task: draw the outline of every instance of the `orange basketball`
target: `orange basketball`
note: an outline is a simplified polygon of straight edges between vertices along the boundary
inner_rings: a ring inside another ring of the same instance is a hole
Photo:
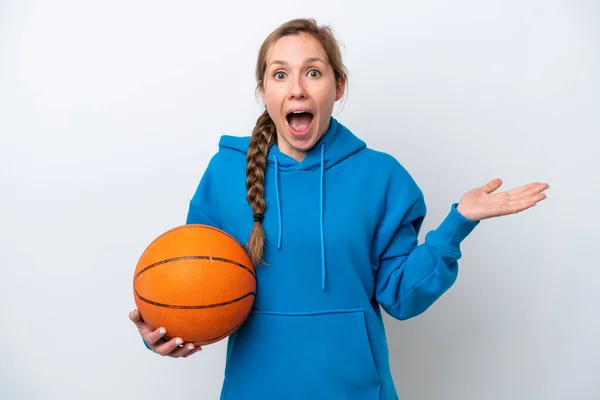
[[[166,339],[178,337],[197,346],[207,345],[226,338],[242,324],[248,315],[253,304],[256,290],[256,278],[254,266],[244,248],[232,237],[223,231],[210,226],[189,223],[167,231],[152,242],[141,255],[135,271],[133,284],[135,301],[142,318],[153,330],[163,326],[167,330]]]

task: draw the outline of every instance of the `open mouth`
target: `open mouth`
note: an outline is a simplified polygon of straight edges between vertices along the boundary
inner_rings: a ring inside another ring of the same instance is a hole
[[[313,113],[307,110],[297,110],[291,112],[287,114],[286,118],[292,134],[297,135],[302,135],[307,133],[310,129],[314,118]]]

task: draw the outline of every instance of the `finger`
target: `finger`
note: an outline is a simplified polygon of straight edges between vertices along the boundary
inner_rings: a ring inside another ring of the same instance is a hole
[[[185,358],[194,354],[199,351],[201,351],[203,350],[202,347],[198,346],[199,347],[195,347],[192,351],[190,351],[181,357]]]
[[[542,192],[550,186],[542,184],[533,188],[532,188],[527,191],[520,194],[516,196],[509,197],[509,201],[520,203],[523,202],[537,202],[542,200],[546,198],[546,194]]]
[[[512,196],[517,197],[521,194],[526,193],[530,193],[547,189],[549,185],[545,183],[535,182],[507,191],[507,195],[508,194]]]
[[[503,183],[503,181],[499,178],[497,178],[490,181],[485,185],[481,187],[487,194],[491,193],[497,190]]]
[[[186,343],[180,347],[178,347],[170,353],[167,355],[174,358],[178,358],[183,357],[188,354],[192,351],[196,349],[196,347],[191,343]]]
[[[183,340],[180,338],[174,338],[166,342],[162,343],[161,343],[153,347],[153,351],[159,354],[164,356],[168,355],[174,350],[178,348],[182,343],[183,345]]]
[[[542,193],[540,193],[527,199],[527,201],[533,203],[533,205],[534,205],[547,198],[546,194]]]
[[[140,314],[139,315],[139,311],[137,309],[130,312],[129,315],[130,320],[137,324],[140,323],[144,322],[143,321]]]
[[[147,335],[151,332],[151,328],[148,326],[142,318],[138,310],[133,310],[133,311],[129,313],[129,318],[134,322],[140,333],[144,338]]]
[[[506,193],[517,194],[515,193],[520,193],[527,190],[540,184],[539,182],[534,182],[510,190]]]
[[[162,327],[152,331],[145,335],[143,335],[144,339],[149,346],[152,346],[158,344],[159,340],[163,338],[163,337],[166,333],[166,328]]]
[[[523,192],[525,198],[526,197],[533,196],[544,191],[549,188],[549,185],[545,183],[541,183],[539,184],[534,186],[528,189]]]
[[[152,334],[152,328],[147,324],[145,322],[141,316],[138,310],[135,310],[130,313],[130,317],[137,327],[140,334],[148,344],[148,339],[147,341],[148,336]]]
[[[536,203],[547,198],[547,194],[536,191],[529,194],[530,195],[525,196],[521,199],[520,199],[522,202],[531,203],[529,202]]]

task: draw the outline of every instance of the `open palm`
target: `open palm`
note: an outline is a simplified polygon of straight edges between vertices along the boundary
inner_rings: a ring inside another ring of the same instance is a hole
[[[517,213],[532,207],[546,198],[545,190],[549,188],[548,183],[541,183],[537,182],[529,184],[503,192],[494,193],[503,183],[501,179],[497,178],[490,181],[485,185],[471,190],[462,196],[458,205],[457,210],[468,219],[475,221],[506,215]]]

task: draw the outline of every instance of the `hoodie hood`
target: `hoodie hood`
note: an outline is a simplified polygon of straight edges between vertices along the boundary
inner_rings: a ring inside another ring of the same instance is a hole
[[[366,147],[365,142],[358,138],[344,126],[338,122],[335,118],[331,117],[328,129],[318,142],[308,151],[303,160],[299,162],[279,151],[276,143],[270,146],[267,158],[267,168],[275,168],[275,189],[277,197],[278,225],[279,230],[277,246],[281,250],[282,236],[282,206],[279,191],[279,173],[289,171],[315,171],[320,173],[320,186],[319,190],[320,200],[320,215],[321,261],[322,283],[321,288],[325,291],[326,283],[326,259],[324,229],[324,182],[326,178],[325,171]],[[239,152],[246,156],[249,146],[250,136],[239,137],[224,135],[219,142],[219,149],[231,149]]]

